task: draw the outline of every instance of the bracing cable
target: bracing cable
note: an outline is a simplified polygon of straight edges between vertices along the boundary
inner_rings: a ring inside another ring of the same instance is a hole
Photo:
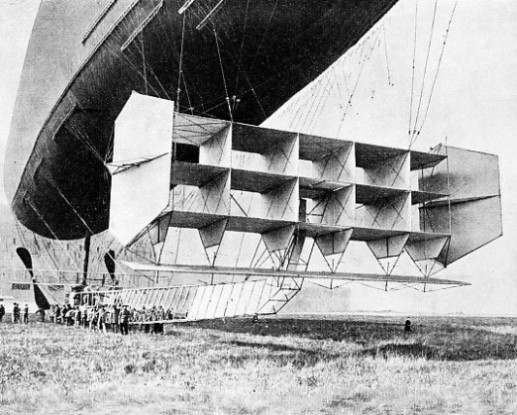
[[[458,2],[457,0],[456,1],[453,7],[446,31],[443,43],[442,48],[438,62],[437,69],[433,81],[428,101],[425,113],[422,121],[420,125],[414,138],[413,143],[415,142],[419,135],[425,123],[431,103],[439,72],[441,65],[451,26]]]
[[[414,36],[413,52],[412,67],[412,76],[411,85],[410,104],[409,113],[408,132],[408,136],[411,140],[412,133],[411,131],[412,125],[412,113],[413,107],[414,89],[415,67],[416,48],[417,42],[417,35],[418,13],[418,0],[415,0],[415,13]]]
[[[416,127],[420,113],[423,94],[425,87],[425,83],[427,72],[428,64],[432,43],[436,18],[438,0],[435,1],[429,39],[428,47],[424,66],[424,70],[421,88],[417,110],[411,135],[410,148],[412,143],[413,143],[414,137],[416,133]]]

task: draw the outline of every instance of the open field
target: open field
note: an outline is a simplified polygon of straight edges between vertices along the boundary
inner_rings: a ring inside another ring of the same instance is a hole
[[[249,318],[172,326],[163,337],[137,333],[127,337],[113,334],[103,335],[69,327],[33,323],[26,326],[0,323],[0,414],[315,414],[517,414],[517,319],[501,318],[461,318],[427,317],[413,320],[413,334],[403,335],[403,318],[366,316],[303,317],[282,316],[260,320],[254,324]]]

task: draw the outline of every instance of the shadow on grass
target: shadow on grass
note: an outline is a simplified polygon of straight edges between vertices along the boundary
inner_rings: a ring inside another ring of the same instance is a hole
[[[322,361],[331,361],[343,356],[320,350],[314,350],[289,346],[282,344],[277,344],[269,342],[265,343],[257,343],[233,340],[225,343],[235,347],[267,350],[267,359],[280,366],[284,366],[290,364],[297,368],[307,367],[311,367]],[[256,353],[240,353],[235,355],[231,355],[229,358],[233,363],[237,362],[242,363],[247,360],[257,357]]]
[[[363,350],[362,354],[367,356],[388,358],[394,356],[400,356],[414,358],[420,358],[431,359],[436,358],[436,352],[431,348],[419,342],[414,343],[404,344],[393,343],[385,344],[375,348],[371,348]]]
[[[462,326],[443,321],[438,324],[432,322],[427,326],[420,326],[411,335],[404,335],[403,323],[382,321],[361,321],[359,316],[357,321],[349,319],[337,320],[284,318],[266,319],[253,323],[251,319],[229,319],[225,321],[219,320],[191,323],[189,326],[233,333],[242,333],[258,336],[289,336],[313,340],[329,340],[352,343],[360,347],[359,351],[350,352],[358,355],[387,358],[395,356],[433,360],[462,361],[469,361],[489,359],[504,360],[517,358],[517,339],[515,335],[489,332],[478,327],[469,327],[467,319]],[[232,345],[259,348],[267,347],[270,351],[288,353],[295,355],[303,354],[311,362],[318,360],[331,360],[338,356],[323,352],[270,343],[259,343],[232,341]]]
[[[403,320],[401,324],[381,322],[362,321],[288,318],[262,319],[255,323],[251,319],[239,318],[241,319],[212,320],[188,323],[188,326],[234,333],[242,333],[263,336],[273,336],[278,337],[288,335],[304,338],[319,340],[350,341],[363,345],[373,341],[385,341],[404,334]]]

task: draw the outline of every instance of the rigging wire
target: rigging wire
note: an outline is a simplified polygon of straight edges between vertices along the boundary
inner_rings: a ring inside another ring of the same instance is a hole
[[[48,230],[54,239],[60,241],[48,223],[43,217],[39,211],[34,205],[31,201],[29,197],[28,196],[23,200],[25,200],[36,214],[40,220]],[[70,254],[66,248],[65,251],[66,253],[70,259],[72,264],[76,262],[75,260]],[[78,263],[76,266],[79,267]]]
[[[312,132],[314,129],[315,123],[317,119],[317,116],[319,116],[325,107],[325,105],[329,98],[331,89],[331,77],[327,75],[321,78],[325,80],[320,83],[319,90],[313,97],[315,102],[318,94],[319,96],[318,101],[314,110],[314,111],[310,110],[302,126],[308,132]],[[310,116],[310,112],[312,112],[312,116]],[[326,81],[326,84],[323,82]]]
[[[219,41],[215,27],[213,30],[218,56],[221,71],[226,97],[225,97],[228,108],[230,118],[233,123],[233,117],[227,85],[225,73],[220,50]]]
[[[267,34],[269,30],[271,24],[278,5],[279,0],[276,0],[271,12],[268,22],[265,29],[264,29],[262,37],[258,47],[251,65],[251,68],[253,68],[258,58]]]
[[[83,217],[79,213],[74,207],[68,199],[61,191],[57,185],[56,185],[52,179],[45,177],[45,179],[58,193],[65,202],[71,209],[72,211],[81,222],[89,233],[94,236],[95,232],[91,228]],[[116,264],[120,266],[120,264],[115,257],[110,254],[108,249],[106,253]],[[51,230],[49,226],[46,227]],[[33,209],[34,211],[34,206]]]
[[[183,80],[183,84],[185,89],[185,92],[189,106],[188,109],[191,113],[193,116],[194,114],[194,108],[193,108],[189,93],[187,84],[184,73],[182,73],[181,78]],[[178,107],[179,109],[179,106]]]
[[[148,95],[148,89],[147,72],[146,61],[145,52],[144,33],[142,30],[142,36],[140,37],[141,45],[142,65],[143,69],[144,87],[145,95]]]
[[[183,14],[182,25],[181,38],[180,49],[179,66],[178,71],[177,96],[176,98],[177,112],[179,112],[180,104],[181,88],[181,84],[183,69],[184,46],[185,35],[186,17],[186,13]]]
[[[433,81],[428,101],[425,113],[422,122],[419,127],[413,141],[413,145],[415,143],[425,123],[431,103],[439,72],[445,49],[450,31],[451,26],[455,13],[458,2],[457,0],[456,1],[453,8],[451,14],[446,31],[443,43],[442,48],[438,62],[437,69]]]
[[[68,132],[80,142],[85,145],[85,146],[95,157],[99,161],[104,164],[104,157],[100,153],[93,145],[90,140],[88,136],[84,133],[82,125],[77,125],[77,122],[72,122],[73,118],[69,118],[67,123],[64,126]]]
[[[165,97],[170,100],[171,99],[166,89],[163,85],[160,80],[156,75],[154,71],[145,60],[145,52],[143,42],[144,31],[142,29],[141,34],[141,43],[134,41],[133,43],[137,51],[142,57],[143,65],[142,70],[131,60],[126,57],[126,52],[124,51],[128,51],[127,53],[134,54],[131,50],[126,48],[119,55],[110,48],[107,49],[109,53],[111,53],[113,57],[120,59],[121,58],[126,62],[128,66],[132,69],[144,80],[144,86],[147,96],[149,87],[156,96],[160,97],[161,95],[153,86],[147,79],[147,74],[148,70],[156,81],[163,92]],[[118,35],[118,38],[122,43],[124,40],[121,35]],[[134,61],[137,61],[137,56],[136,55]]]
[[[389,64],[388,54],[387,47],[387,41],[385,29],[385,27],[383,24],[382,31],[383,29],[384,45],[384,49],[386,61],[387,74],[388,78],[388,84],[389,86],[393,86],[391,79],[390,69]]]
[[[423,94],[425,87],[425,81],[427,72],[428,64],[432,43],[436,18],[438,0],[435,1],[429,39],[428,47],[424,66],[424,70],[421,89],[420,94],[417,110],[414,122],[413,130],[411,134],[410,149],[413,142],[414,137],[416,133],[416,127],[420,113],[421,106]]]
[[[115,58],[124,60],[128,67],[134,71],[137,75],[144,79],[144,77],[142,71],[127,57],[125,53],[117,53],[110,48],[105,49]],[[148,84],[148,86],[156,96],[160,96],[160,93],[154,88],[152,84]]]
[[[408,134],[408,138],[411,138],[412,132],[411,133],[412,119],[413,102],[414,94],[414,90],[415,68],[415,60],[416,54],[417,36],[418,14],[418,0],[415,0],[415,13],[414,36],[413,54],[412,65],[412,76],[411,83],[410,106],[409,111]]]
[[[242,59],[245,41],[245,38],[247,29],[249,10],[250,0],[247,0],[245,14],[243,33],[240,46],[239,55],[237,66],[237,72],[234,89],[237,90],[238,88],[240,77],[240,72],[242,64]]]
[[[356,81],[351,92],[340,123],[336,136],[339,136],[342,130],[343,125],[348,111],[352,104],[352,100],[355,94],[362,75],[364,69],[367,61],[369,61],[377,44],[380,35],[380,31],[378,31],[372,45],[366,55],[361,54],[361,59],[362,59]]]

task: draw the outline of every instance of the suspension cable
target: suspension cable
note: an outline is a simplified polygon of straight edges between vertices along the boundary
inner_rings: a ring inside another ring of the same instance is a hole
[[[384,45],[384,49],[386,61],[387,74],[388,78],[388,84],[389,86],[393,86],[391,79],[391,78],[388,55],[387,42],[385,27],[383,24],[382,31],[383,29]]]
[[[418,0],[415,0],[415,13],[414,36],[413,54],[412,65],[412,75],[411,86],[410,105],[410,109],[408,128],[408,136],[411,140],[412,131],[411,133],[412,119],[413,100],[414,94],[414,89],[415,67],[416,46],[417,44],[417,33],[418,11]]]
[[[183,14],[182,27],[181,39],[179,64],[178,73],[177,93],[176,102],[176,111],[179,112],[180,106],[181,83],[183,70],[184,43],[185,34],[186,18],[186,14],[187,13]]]
[[[230,119],[233,123],[233,117],[227,85],[224,67],[220,50],[219,41],[215,27],[213,30],[218,56],[224,86],[226,97],[225,97],[228,108]]]
[[[146,63],[145,50],[144,33],[142,30],[141,43],[141,49],[142,61],[143,71],[144,87],[145,95],[148,95],[148,91],[147,70]]]
[[[418,119],[420,112],[423,94],[425,87],[425,81],[427,72],[428,64],[432,42],[434,31],[436,17],[438,0],[435,1],[433,12],[433,16],[432,20],[430,33],[428,46],[426,58],[424,68],[422,83],[419,100],[412,133],[411,138],[410,147],[416,133],[416,127]]]
[[[441,53],[439,59],[437,68],[431,89],[430,94],[427,105],[423,120],[414,138],[413,143],[415,142],[419,135],[425,123],[431,103],[439,72],[446,45],[447,43],[448,37],[455,12],[458,2],[457,0],[456,0],[449,20],[445,35],[444,41],[443,41]]]
[[[238,62],[237,67],[237,72],[234,90],[238,90],[238,88],[240,77],[240,72],[242,64],[242,59],[245,41],[245,38],[247,29],[248,19],[250,0],[247,0],[245,14],[243,33],[240,46]]]

